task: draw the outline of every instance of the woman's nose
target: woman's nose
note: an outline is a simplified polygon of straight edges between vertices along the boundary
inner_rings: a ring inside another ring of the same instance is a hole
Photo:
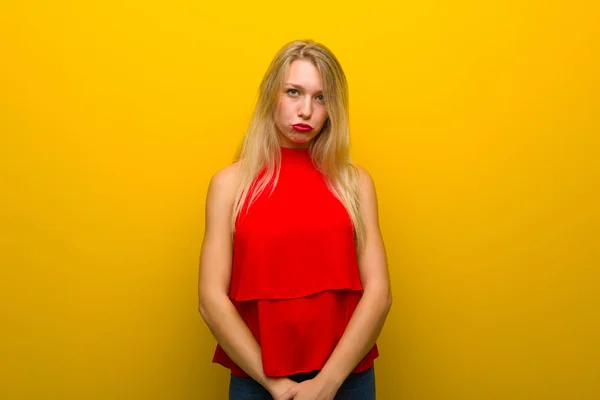
[[[302,103],[301,107],[298,112],[301,117],[306,119],[311,117],[312,110],[311,100],[307,99]]]

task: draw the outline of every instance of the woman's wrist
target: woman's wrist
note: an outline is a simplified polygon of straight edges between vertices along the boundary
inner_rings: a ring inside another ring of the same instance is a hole
[[[292,380],[286,377],[267,377],[266,380],[265,389],[275,398],[277,397],[287,390],[288,388],[297,383]]]
[[[328,388],[336,392],[337,392],[345,380],[343,376],[339,374],[335,373],[331,373],[330,370],[326,370],[324,369],[318,374],[316,378],[322,382],[323,386]]]

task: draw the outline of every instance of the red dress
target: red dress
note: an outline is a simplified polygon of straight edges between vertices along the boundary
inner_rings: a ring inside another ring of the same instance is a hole
[[[237,218],[234,239],[232,272],[229,297],[261,347],[263,368],[266,376],[285,376],[322,369],[342,335],[362,295],[363,288],[360,279],[354,241],[354,229],[346,209],[327,187],[323,176],[311,162],[309,149],[282,148],[282,161],[279,180],[273,192],[269,185],[249,208]],[[249,376],[231,360],[218,344],[212,361],[229,368],[235,376]],[[352,372],[360,372],[370,368],[379,354],[375,344]]]

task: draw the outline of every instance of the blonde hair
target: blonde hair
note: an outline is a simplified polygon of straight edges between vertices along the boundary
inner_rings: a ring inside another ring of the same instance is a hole
[[[328,117],[321,131],[310,143],[310,155],[315,167],[324,175],[329,188],[345,207],[353,224],[357,251],[363,250],[364,242],[364,226],[360,213],[359,190],[359,171],[350,159],[349,148],[348,88],[346,78],[339,61],[327,47],[311,40],[297,40],[287,44],[280,49],[271,62],[263,78],[259,88],[258,99],[241,147],[236,156],[241,172],[238,190],[235,198],[232,219],[232,232],[234,232],[236,220],[244,208],[250,205],[272,181],[274,189],[279,177],[281,157],[280,145],[275,124],[277,116],[277,101],[286,74],[292,62],[296,60],[306,60],[315,65],[321,76]]]

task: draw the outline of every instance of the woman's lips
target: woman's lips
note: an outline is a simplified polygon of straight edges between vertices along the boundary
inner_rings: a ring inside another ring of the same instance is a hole
[[[312,130],[313,129],[310,125],[306,124],[295,124],[291,126],[297,131],[304,132],[308,132]]]

